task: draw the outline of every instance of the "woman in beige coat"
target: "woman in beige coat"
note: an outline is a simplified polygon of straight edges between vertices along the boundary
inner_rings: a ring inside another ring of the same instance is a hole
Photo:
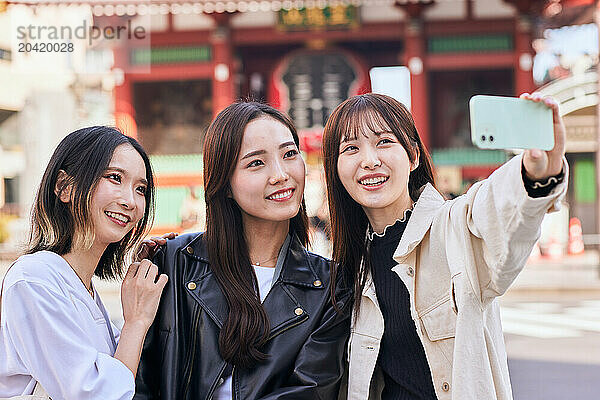
[[[505,292],[523,267],[539,234],[543,215],[558,206],[566,190],[567,165],[564,158],[565,130],[555,101],[537,94],[520,96],[535,102],[542,102],[553,111],[555,146],[553,151],[529,150],[507,162],[486,179],[473,185],[465,195],[446,201],[435,187],[430,157],[421,142],[410,113],[402,104],[385,95],[365,94],[348,99],[334,110],[325,127],[323,151],[332,225],[333,247],[332,279],[342,273],[355,287],[354,311],[349,346],[348,399],[440,399],[467,400],[512,399],[511,389],[497,297]]]

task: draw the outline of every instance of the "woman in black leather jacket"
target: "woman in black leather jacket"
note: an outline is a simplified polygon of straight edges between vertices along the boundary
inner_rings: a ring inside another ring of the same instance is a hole
[[[303,198],[305,166],[298,149],[299,140],[295,129],[288,117],[268,105],[252,102],[239,102],[231,105],[219,114],[208,129],[204,147],[204,183],[207,208],[207,231],[202,234],[186,234],[169,241],[156,252],[153,262],[169,277],[156,318],[147,336],[136,381],[136,399],[266,399],[335,399],[337,395],[343,368],[343,356],[349,332],[349,313],[347,305],[352,297],[351,290],[336,284],[337,307],[333,307],[329,289],[329,261],[305,250],[308,240],[308,224]]]

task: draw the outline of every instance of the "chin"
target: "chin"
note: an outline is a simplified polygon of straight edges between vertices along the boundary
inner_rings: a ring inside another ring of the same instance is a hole
[[[275,221],[277,222],[281,222],[289,220],[298,214],[298,208],[297,208],[293,210],[278,210],[273,212],[268,215],[267,215],[265,219]]]

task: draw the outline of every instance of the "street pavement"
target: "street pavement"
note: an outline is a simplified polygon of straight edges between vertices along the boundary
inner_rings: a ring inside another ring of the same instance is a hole
[[[538,293],[531,291],[524,293],[510,292],[501,299],[501,311],[513,391],[515,400],[600,400],[600,292],[592,293],[586,291],[556,292],[543,291]]]
[[[600,365],[594,365],[515,359],[509,359],[509,367],[515,400],[600,400]]]
[[[506,294],[500,298],[502,318],[514,396],[515,400],[600,400],[600,274],[598,253],[590,252],[584,256],[564,258],[560,260],[535,260],[529,263]],[[118,326],[122,326],[119,295],[120,283],[95,281],[95,285],[109,312],[111,318]],[[8,260],[0,260],[0,277],[9,265]]]

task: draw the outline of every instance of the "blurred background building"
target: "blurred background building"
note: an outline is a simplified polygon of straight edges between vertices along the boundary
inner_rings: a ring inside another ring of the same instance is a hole
[[[307,193],[314,193],[308,206],[318,235],[326,236],[327,211],[320,174],[320,144],[323,126],[332,110],[348,96],[372,90],[368,72],[374,67],[407,66],[408,102],[421,135],[431,152],[437,172],[439,188],[449,197],[461,194],[472,182],[486,177],[511,156],[505,151],[478,150],[470,142],[468,99],[475,94],[514,96],[539,89],[558,98],[567,123],[571,184],[566,211],[548,224],[546,242],[556,241],[567,250],[569,217],[579,217],[584,236],[590,244],[597,242],[598,222],[597,169],[598,31],[594,21],[594,3],[590,0],[309,0],[132,1],[128,0],[29,1],[1,2],[0,13],[0,181],[0,212],[25,219],[44,167],[57,141],[76,127],[93,124],[114,124],[140,141],[150,154],[158,176],[158,197],[154,233],[201,228],[203,215],[190,215],[190,205],[202,200],[202,138],[214,115],[237,98],[253,98],[273,104],[289,114],[298,126],[309,169]],[[67,24],[85,20],[102,28],[141,18],[149,19],[150,43],[138,46],[126,41],[93,46],[77,43],[78,52],[59,55],[41,64],[34,55],[16,52],[10,41],[15,20],[19,18],[37,23]]]

